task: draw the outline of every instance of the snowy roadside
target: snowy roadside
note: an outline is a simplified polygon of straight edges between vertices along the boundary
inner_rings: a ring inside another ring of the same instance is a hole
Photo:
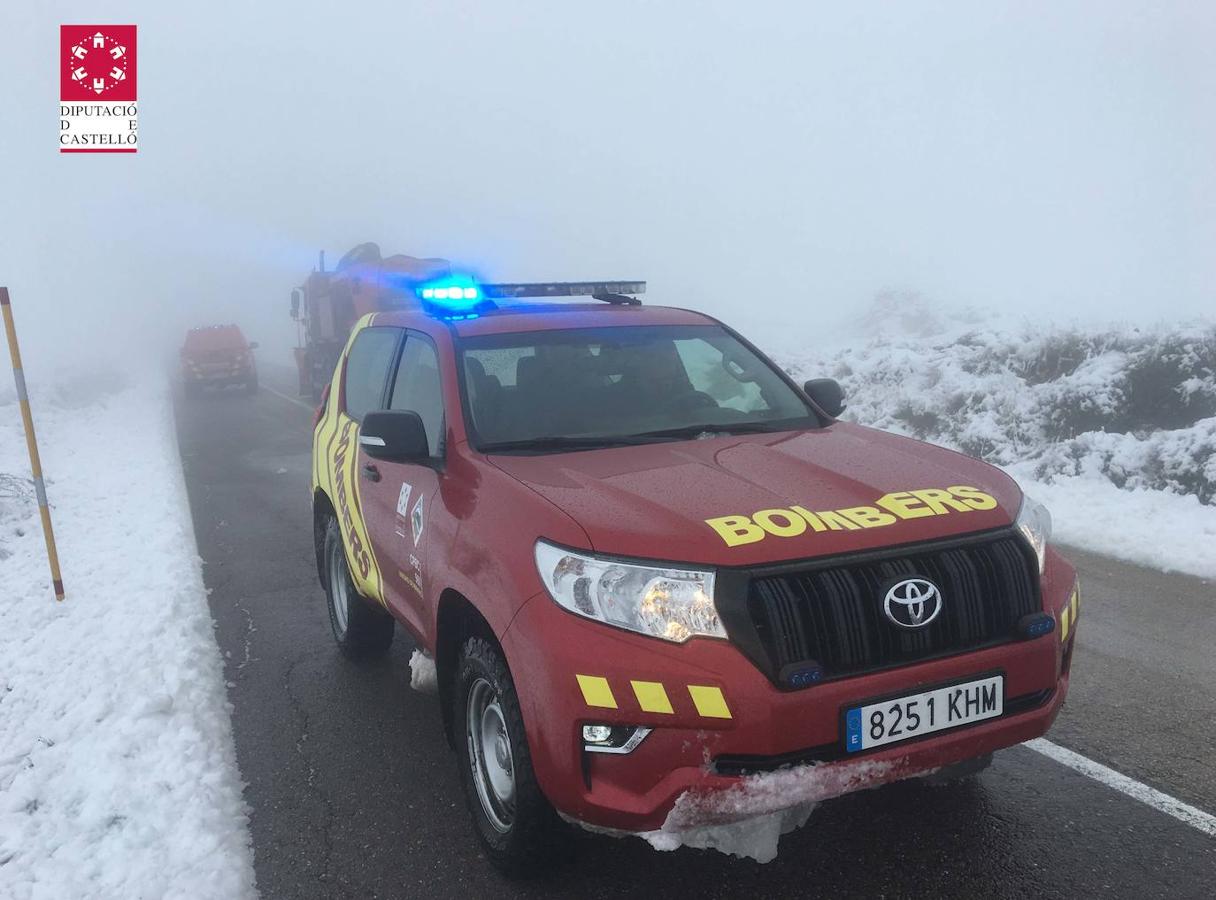
[[[9,476],[0,480],[0,896],[14,899],[51,897],[122,897],[241,898],[255,895],[252,856],[218,649],[214,638],[176,444],[168,384],[158,373],[128,380],[104,372],[35,387],[32,397],[68,598],[57,605],[52,594],[17,406],[11,385],[0,385],[0,472]]]
[[[911,296],[882,296],[855,336],[837,335],[836,346],[774,354],[796,380],[830,376],[842,382],[848,403],[844,418],[956,449],[1000,466],[1053,513],[1054,541],[1167,571],[1216,579],[1216,327],[1209,323],[1139,328],[1114,326],[1066,327],[965,317],[944,320]]]

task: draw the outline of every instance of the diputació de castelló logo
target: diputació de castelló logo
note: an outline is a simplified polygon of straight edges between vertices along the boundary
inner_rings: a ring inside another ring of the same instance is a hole
[[[138,134],[136,25],[60,25],[60,153],[136,153],[138,146]]]

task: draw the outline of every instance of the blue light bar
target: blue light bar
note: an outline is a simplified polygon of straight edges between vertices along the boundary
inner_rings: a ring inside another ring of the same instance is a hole
[[[424,310],[440,318],[456,320],[475,317],[489,305],[480,288],[470,277],[457,276],[440,281],[424,284],[415,289]]]
[[[439,281],[422,284],[415,289],[423,309],[431,315],[448,320],[476,318],[480,313],[497,308],[494,299],[551,298],[576,298],[589,296],[616,305],[640,305],[637,295],[645,292],[646,283],[641,281],[560,282],[479,284],[467,276],[452,276]]]

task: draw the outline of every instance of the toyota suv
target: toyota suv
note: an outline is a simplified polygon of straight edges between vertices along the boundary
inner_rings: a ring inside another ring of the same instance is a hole
[[[433,662],[446,734],[456,755],[475,831],[491,861],[510,874],[543,866],[572,822],[600,831],[642,834],[658,847],[694,829],[788,812],[831,796],[904,778],[962,776],[982,769],[995,751],[1045,734],[1066,698],[1079,602],[1075,569],[1048,544],[1051,517],[1000,470],[956,452],[838,419],[845,405],[839,385],[823,378],[799,386],[736,331],[702,313],[638,304],[642,283],[482,285],[465,282],[420,287],[418,308],[364,316],[351,334],[316,416],[312,474],[316,560],[336,644],[352,659],[385,653],[399,623]]]

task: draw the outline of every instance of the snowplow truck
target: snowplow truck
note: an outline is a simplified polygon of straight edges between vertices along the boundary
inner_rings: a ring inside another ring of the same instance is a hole
[[[450,265],[447,260],[399,255],[383,257],[376,243],[364,243],[353,248],[341,258],[333,272],[326,271],[323,250],[319,255],[318,266],[291,295],[291,316],[298,324],[298,344],[294,352],[298,370],[300,394],[319,401],[323,389],[330,381],[337,361],[355,323],[365,314],[406,309],[418,304],[414,288],[424,282],[450,276]]]

